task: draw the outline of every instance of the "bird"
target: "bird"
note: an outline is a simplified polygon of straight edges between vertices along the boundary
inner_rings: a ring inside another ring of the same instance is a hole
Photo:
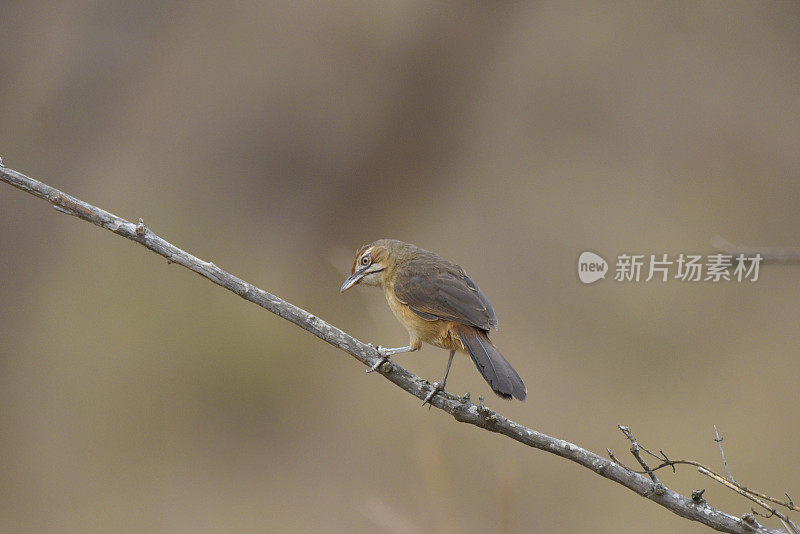
[[[517,372],[489,339],[489,331],[498,327],[497,317],[489,300],[460,266],[415,245],[394,239],[380,239],[358,249],[349,275],[340,288],[341,293],[358,284],[382,287],[391,311],[408,332],[410,337],[408,346],[392,348],[376,347],[380,357],[367,372],[375,371],[393,355],[420,350],[422,342],[451,351],[442,381],[436,382],[422,404],[430,403],[434,396],[445,388],[447,378],[456,352],[468,354],[485,380],[497,395],[506,399],[515,398],[524,402],[527,395],[526,386]]]

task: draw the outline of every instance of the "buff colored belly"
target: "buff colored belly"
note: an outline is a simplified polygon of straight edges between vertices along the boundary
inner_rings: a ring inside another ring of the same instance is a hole
[[[420,318],[406,305],[402,303],[394,296],[393,292],[385,291],[386,298],[390,308],[395,316],[407,330],[410,334],[412,347],[422,341],[441,348],[466,352],[465,348],[452,327],[454,323],[452,321],[440,320],[431,321]]]

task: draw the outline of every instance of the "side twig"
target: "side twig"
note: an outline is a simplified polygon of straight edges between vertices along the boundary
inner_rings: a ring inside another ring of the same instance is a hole
[[[664,487],[657,477],[654,472],[644,460],[641,454],[639,445],[628,426],[618,425],[618,427],[631,443],[630,451],[635,458],[644,469],[647,474],[651,479],[654,485],[653,491],[657,493],[660,491],[664,492]]]
[[[711,239],[711,246],[721,252],[727,254],[734,256],[741,254],[749,257],[758,254],[762,257],[762,263],[796,263],[800,262],[800,249],[796,248],[764,247],[750,247],[734,245],[718,235]]]
[[[701,466],[697,468],[699,472],[711,478],[739,494],[763,507],[769,513],[764,517],[769,517],[774,516],[779,518],[790,533],[797,534],[800,528],[794,521],[764,500],[745,488],[738,485]],[[759,514],[753,510],[754,514]]]
[[[721,457],[723,462],[724,468],[727,474],[729,479],[732,483],[737,484],[729,468],[725,457],[724,450],[722,443],[724,438],[720,436],[718,431],[716,425],[714,425],[715,438],[714,440],[718,445]]]
[[[308,312],[231,274],[212,263],[202,260],[164,240],[140,222],[136,224],[69,195],[59,190],[6,167],[0,167],[0,180],[52,204],[58,211],[92,223],[133,241],[166,258],[168,262],[178,264],[293,323],[330,344],[350,354],[366,366],[372,366],[379,356],[374,346],[364,343]],[[521,443],[556,455],[574,462],[655,502],[682,517],[699,522],[719,531],[738,534],[744,531],[762,534],[775,534],[779,532],[710,507],[704,503],[699,505],[690,498],[667,488],[660,492],[653,491],[653,480],[567,441],[546,435],[521,425],[486,407],[473,404],[469,399],[443,392],[433,397],[431,404],[451,415],[458,421],[506,436]],[[393,362],[380,367],[380,373],[391,382],[420,399],[424,399],[431,385]]]
[[[660,484],[654,472],[666,467],[672,467],[674,472],[677,465],[689,465],[697,467],[698,471],[759,505],[766,510],[767,514],[760,513],[753,509],[751,514],[745,514],[741,520],[751,528],[757,514],[768,518],[774,516],[779,519],[790,534],[800,534],[800,526],[790,518],[768,503],[774,503],[794,511],[800,511],[794,504],[787,493],[787,502],[781,501],[759,492],[750,489],[736,482],[725,460],[724,451],[721,444],[722,440],[715,425],[715,436],[714,441],[718,444],[728,478],[721,476],[697,461],[687,460],[672,460],[661,450],[659,456],[638,443],[627,426],[619,425],[620,429],[632,443],[631,452],[645,470],[636,472],[642,474],[648,474],[656,485]],[[639,450],[643,450],[651,456],[660,460],[660,464],[651,468],[642,458]],[[694,502],[705,502],[702,496],[705,490],[695,490],[692,495]],[[609,449],[609,455],[613,456]]]

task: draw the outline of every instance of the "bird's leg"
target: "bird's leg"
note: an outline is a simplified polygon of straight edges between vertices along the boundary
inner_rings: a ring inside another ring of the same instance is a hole
[[[404,347],[388,348],[378,346],[376,349],[380,356],[370,368],[366,370],[367,374],[373,372],[379,369],[382,364],[389,361],[389,357],[395,354],[407,352],[412,352],[418,350],[421,346],[418,344],[414,344],[412,339],[409,345]]]
[[[426,397],[422,405],[429,404],[433,397],[440,391],[444,391],[446,382],[453,359],[456,351],[455,350],[451,350],[444,376],[441,383],[437,382],[434,383],[432,389]]]

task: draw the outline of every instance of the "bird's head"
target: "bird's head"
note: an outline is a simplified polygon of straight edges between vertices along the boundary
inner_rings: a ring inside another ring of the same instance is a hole
[[[380,240],[362,247],[357,252],[350,274],[341,286],[340,291],[343,292],[361,281],[366,285],[381,286],[396,265],[397,247],[394,240]]]

